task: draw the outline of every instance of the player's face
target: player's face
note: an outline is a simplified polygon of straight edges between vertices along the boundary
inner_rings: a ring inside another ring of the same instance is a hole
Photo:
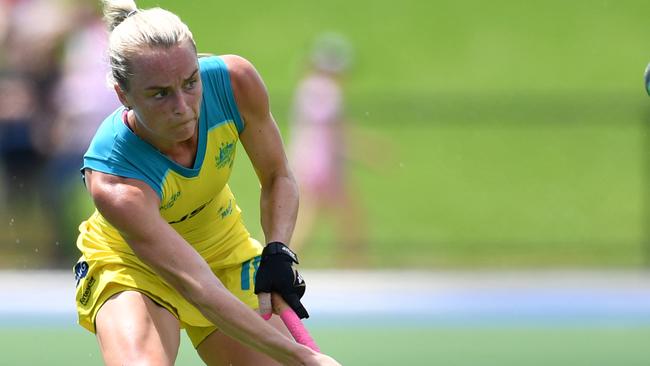
[[[138,128],[143,127],[148,135],[163,142],[172,143],[182,142],[192,138],[197,130],[202,91],[196,52],[189,42],[170,48],[149,48],[144,50],[138,55],[132,58],[131,63],[133,75],[129,80],[129,89],[125,97],[135,113]]]

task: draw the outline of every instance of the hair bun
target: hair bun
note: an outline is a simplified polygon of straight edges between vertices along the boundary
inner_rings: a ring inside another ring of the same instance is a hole
[[[126,19],[137,12],[137,6],[133,0],[103,0],[103,6],[104,20],[108,27],[109,31],[112,31],[118,26]]]

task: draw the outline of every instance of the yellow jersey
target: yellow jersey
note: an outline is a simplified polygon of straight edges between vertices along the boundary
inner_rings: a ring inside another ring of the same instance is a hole
[[[198,126],[198,146],[194,165],[189,168],[177,164],[131,131],[124,121],[125,110],[122,106],[103,121],[84,156],[83,168],[119,176],[141,180],[150,186],[160,197],[160,214],[177,232],[204,257],[214,271],[240,265],[261,253],[262,246],[250,236],[242,221],[241,212],[227,183],[233,166],[237,143],[244,126],[235,101],[226,64],[219,56],[198,59],[203,91]],[[77,275],[78,286],[82,278],[84,283],[79,289],[77,297],[81,320],[83,312],[86,319],[84,326],[92,330],[96,308],[105,300],[100,294],[110,281],[117,279],[123,286],[139,288],[137,278],[131,270],[147,275],[147,282],[161,281],[157,286],[165,287],[160,294],[153,294],[153,298],[167,299],[165,293],[173,292],[174,298],[181,296],[156,276],[153,270],[139,260],[116,228],[96,210],[81,226],[77,246],[81,252],[85,270]],[[89,287],[86,275],[103,268],[109,268],[123,274],[107,276],[102,280],[95,277]],[[196,310],[186,321],[190,324],[208,326],[208,322]],[[173,311],[182,318],[181,310],[190,304],[179,298],[180,304],[172,304]],[[122,267],[130,269],[125,275]]]

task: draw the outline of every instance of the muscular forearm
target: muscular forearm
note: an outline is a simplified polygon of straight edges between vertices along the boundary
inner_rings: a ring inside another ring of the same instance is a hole
[[[288,245],[295,225],[298,207],[298,191],[296,183],[291,175],[275,177],[267,186],[262,185],[261,198],[261,223],[265,236],[266,242],[280,241]]]
[[[162,260],[157,256],[151,256],[147,250],[139,250],[139,254],[154,270],[191,303],[209,320],[226,334],[270,356],[284,364],[291,365],[301,365],[316,353],[290,340],[268,324],[256,313],[229,292],[213,274],[205,261],[188,246],[178,244],[176,248],[174,255],[170,255],[168,260]],[[192,263],[188,266],[177,267],[177,263]]]
[[[309,359],[314,357],[315,353],[306,347],[291,341],[278,331],[265,322],[257,313],[247,307],[236,298],[225,290],[211,293],[205,305],[197,304],[202,313],[216,325],[224,333],[272,357],[284,365],[305,365]]]
[[[315,356],[312,351],[291,341],[265,322],[256,314],[227,290],[213,273],[203,257],[160,216],[158,199],[155,193],[143,183],[136,181],[126,184],[119,178],[107,175],[87,175],[89,189],[99,210],[119,231],[138,257],[184,297],[193,304],[212,322],[227,334],[287,364],[299,366]]]

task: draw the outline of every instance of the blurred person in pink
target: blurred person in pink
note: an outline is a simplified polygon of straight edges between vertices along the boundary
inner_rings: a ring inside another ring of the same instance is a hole
[[[357,196],[350,187],[346,167],[349,153],[347,143],[349,127],[344,108],[343,79],[351,64],[352,58],[352,47],[343,36],[333,33],[325,33],[318,37],[311,52],[309,70],[298,86],[294,97],[291,124],[291,137],[290,156],[300,191],[300,207],[291,247],[298,251],[310,240],[317,221],[324,216],[329,216],[333,219],[338,247],[337,265],[348,267],[364,266],[367,260],[364,215]]]

